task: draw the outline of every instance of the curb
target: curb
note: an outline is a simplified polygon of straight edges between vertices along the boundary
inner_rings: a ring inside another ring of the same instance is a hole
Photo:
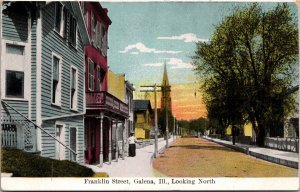
[[[1,177],[12,177],[13,175],[13,173],[1,173]]]
[[[287,160],[276,157],[274,157],[259,153],[249,150],[249,147],[244,148],[234,145],[232,145],[228,144],[213,140],[214,139],[208,138],[202,138],[210,141],[211,141],[235,150],[246,154],[263,160],[278,164],[283,165],[289,167],[298,169],[298,162]]]

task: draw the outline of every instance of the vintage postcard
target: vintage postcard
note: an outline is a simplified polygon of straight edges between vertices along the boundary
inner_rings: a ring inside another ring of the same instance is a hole
[[[114,190],[231,190],[299,190],[299,1],[264,1],[133,1],[129,2],[111,1],[3,1],[0,5],[0,61],[1,161],[1,191],[62,190],[107,191]]]

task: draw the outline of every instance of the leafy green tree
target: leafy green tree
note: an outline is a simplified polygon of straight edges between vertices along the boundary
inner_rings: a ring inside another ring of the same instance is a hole
[[[184,128],[186,130],[187,134],[200,133],[204,134],[204,131],[207,130],[208,125],[208,120],[205,118],[201,117],[201,118],[189,120],[181,120],[178,122],[179,126],[180,127]]]
[[[238,7],[217,26],[209,42],[198,42],[195,54],[192,58],[196,69],[196,73],[206,80],[202,87],[205,92],[205,100],[208,110],[208,116],[218,121],[220,125],[225,127],[228,124],[234,125],[249,121],[254,129],[257,136],[256,142],[259,146],[263,146],[266,132],[273,123],[282,122],[283,117],[292,111],[294,106],[295,100],[290,94],[283,94],[292,87],[292,83],[298,78],[297,68],[298,50],[298,33],[296,19],[287,3],[280,3],[275,8],[267,10],[263,9],[258,3],[253,3],[246,7]]]

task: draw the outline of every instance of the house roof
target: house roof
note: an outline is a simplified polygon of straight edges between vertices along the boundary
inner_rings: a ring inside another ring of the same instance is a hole
[[[75,2],[70,2],[74,12],[76,18],[79,26],[78,29],[84,45],[90,45],[90,39],[88,33],[87,27],[86,27],[84,19],[79,2],[80,1],[73,1]]]
[[[133,100],[133,103],[134,111],[146,111],[148,109],[150,113],[152,113],[152,109],[151,105],[150,100]]]

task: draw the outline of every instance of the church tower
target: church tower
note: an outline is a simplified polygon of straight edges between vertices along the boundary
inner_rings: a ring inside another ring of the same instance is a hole
[[[172,108],[171,95],[171,86],[170,86],[167,72],[166,63],[164,63],[164,68],[163,77],[161,85],[162,85],[161,90],[161,110],[163,110],[166,105],[168,109],[171,113],[172,112]]]

